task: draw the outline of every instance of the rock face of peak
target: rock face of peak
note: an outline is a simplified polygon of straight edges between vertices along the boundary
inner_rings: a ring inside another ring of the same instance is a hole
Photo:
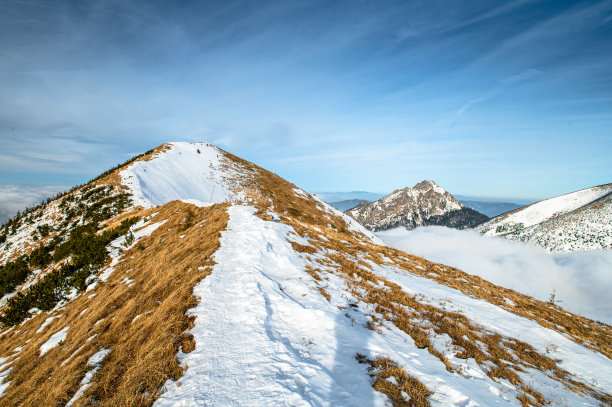
[[[265,169],[205,143],[169,143],[136,158],[0,227],[0,405],[15,406],[242,406],[529,405],[561,402],[568,405],[608,405],[612,399],[612,351],[609,345],[612,328],[458,270],[388,247],[354,220]],[[394,194],[432,201],[427,213],[441,213],[460,205],[435,184],[428,182]]]
[[[397,190],[379,200],[372,203],[361,203],[354,208],[347,211],[347,214],[370,230],[375,231],[385,230],[402,226],[408,229],[413,229],[419,226],[436,225],[462,229],[475,226],[486,221],[488,217],[464,206],[448,192],[431,180],[424,180],[413,187]]]
[[[489,236],[497,236],[512,240],[538,245],[551,252],[587,251],[592,250],[612,249],[612,184],[605,184],[581,190],[550,199],[544,200],[496,217],[478,227],[478,231]]]

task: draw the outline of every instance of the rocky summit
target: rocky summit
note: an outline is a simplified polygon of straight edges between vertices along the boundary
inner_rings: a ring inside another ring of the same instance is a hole
[[[488,217],[462,204],[451,194],[432,181],[426,180],[417,184],[413,187],[397,190],[379,200],[372,203],[363,202],[346,212],[351,217],[371,231],[378,231],[401,227],[408,229],[413,229],[419,226],[437,225],[460,229],[473,227],[487,221]]]

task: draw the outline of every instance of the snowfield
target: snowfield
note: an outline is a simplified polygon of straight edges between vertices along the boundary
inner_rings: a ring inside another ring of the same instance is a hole
[[[193,200],[205,203],[214,203],[231,202],[237,200],[237,196],[228,187],[236,183],[235,178],[239,174],[232,174],[231,169],[223,168],[222,163],[223,152],[209,144],[203,143],[169,143],[169,149],[158,154],[154,159],[147,161],[137,161],[121,172],[122,184],[128,187],[131,191],[135,205],[147,208],[162,205],[173,200]]]
[[[45,343],[40,346],[40,353],[41,357],[50,350],[55,347],[59,346],[60,343],[64,341],[67,335],[68,327],[66,327],[51,336]]]
[[[478,231],[488,236],[500,236],[507,239],[542,246],[546,251],[559,252],[599,250],[612,249],[612,183],[582,190],[536,203],[507,214],[501,215],[478,227]]]
[[[582,207],[612,192],[612,184],[608,184],[602,186],[589,188],[539,202],[533,204],[506,215],[503,215],[480,227],[483,230],[488,229],[485,234],[492,236],[504,233],[498,232],[493,227],[499,224],[521,224],[525,227],[529,227],[547,220],[554,216],[565,214]]]

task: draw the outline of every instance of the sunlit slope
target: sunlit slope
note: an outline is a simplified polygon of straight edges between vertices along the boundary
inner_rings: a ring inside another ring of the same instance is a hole
[[[539,245],[550,251],[580,251],[604,249],[612,249],[612,184],[605,184],[542,201],[497,217],[477,228],[480,232],[489,236],[497,236]]]
[[[609,403],[612,391],[611,328],[451,268],[384,246],[359,224],[274,174],[205,143],[169,143],[71,193],[70,200],[53,202],[16,224],[7,240],[18,246],[6,260],[41,246],[52,257],[37,269],[26,256],[27,277],[5,296],[26,295],[48,276],[54,276],[58,300],[42,309],[29,309],[22,320],[6,321],[0,337],[2,387],[0,404],[13,405],[195,406],[200,405],[366,405],[565,405]],[[99,245],[105,244],[106,254],[92,263],[79,245],[64,247],[65,242],[82,242],[81,235],[97,243],[92,253],[99,255]],[[48,236],[35,241],[24,232],[42,219],[50,228]],[[129,201],[105,211],[114,200],[100,203],[109,196],[85,196],[91,191],[108,191]],[[70,274],[51,274],[67,264]],[[94,238],[112,230],[113,240]],[[65,213],[72,208],[75,215],[66,220]]]

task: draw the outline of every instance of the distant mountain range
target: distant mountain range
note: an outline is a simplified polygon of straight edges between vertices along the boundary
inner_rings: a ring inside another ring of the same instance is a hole
[[[496,236],[538,245],[549,251],[581,251],[612,248],[612,184],[606,184],[581,190],[535,203],[505,214],[501,215],[478,227],[479,232],[489,236]]]
[[[345,200],[334,202],[328,202],[330,205],[339,210],[344,212],[355,207],[359,204],[363,202],[372,202],[370,201],[358,199],[348,199],[350,200]]]
[[[494,217],[504,213],[512,211],[529,204],[533,203],[534,201],[517,200],[512,202],[506,200],[491,198],[486,198],[457,195],[454,197],[466,206],[484,214],[490,217]]]
[[[418,226],[437,225],[450,227],[459,229],[473,227],[488,220],[487,216],[465,206],[449,193],[432,181],[427,180],[419,183],[413,187],[399,190],[372,203],[364,202],[345,212],[351,217],[370,230],[375,231],[385,230],[402,226],[409,230]]]
[[[351,191],[347,192],[325,192],[313,193],[317,198],[328,203],[334,202],[338,202],[350,200],[366,201],[371,202],[375,201],[386,195],[384,194],[365,191]]]

